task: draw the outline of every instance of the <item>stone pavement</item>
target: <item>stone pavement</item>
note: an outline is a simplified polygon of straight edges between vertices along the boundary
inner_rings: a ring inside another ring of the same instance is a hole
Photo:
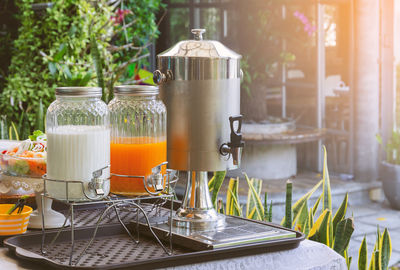
[[[391,209],[386,201],[382,203],[370,203],[362,205],[350,206],[346,215],[349,216],[353,213],[355,226],[355,230],[349,245],[349,255],[353,257],[353,260],[351,269],[357,269],[358,251],[365,234],[367,238],[368,256],[369,261],[373,250],[376,239],[377,225],[382,232],[384,228],[388,228],[392,243],[392,255],[390,261],[391,266],[399,262],[400,260],[400,211]]]

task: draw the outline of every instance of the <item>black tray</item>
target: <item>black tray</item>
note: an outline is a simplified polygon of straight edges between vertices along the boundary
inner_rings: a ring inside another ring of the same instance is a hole
[[[4,244],[19,257],[63,269],[111,269],[120,268],[139,269],[150,269],[173,266],[192,264],[201,262],[217,260],[235,257],[246,256],[269,252],[296,248],[299,244],[305,238],[303,234],[295,231],[288,230],[296,233],[296,238],[271,240],[264,242],[247,244],[213,250],[195,251],[174,245],[174,253],[170,256],[166,254],[163,250],[153,239],[142,236],[138,245],[133,242],[119,224],[102,225],[98,230],[96,239],[81,260],[78,266],[69,266],[70,236],[70,230],[63,231],[60,235],[56,243],[48,250],[46,257],[41,254],[40,247],[42,232],[34,232],[9,238],[4,241]],[[82,250],[94,231],[94,227],[75,228],[75,254],[74,259],[76,259],[78,253]],[[46,231],[46,243],[48,243],[57,231]],[[268,225],[281,229],[285,229],[280,226],[273,224]],[[128,228],[132,231],[135,227],[131,224]]]

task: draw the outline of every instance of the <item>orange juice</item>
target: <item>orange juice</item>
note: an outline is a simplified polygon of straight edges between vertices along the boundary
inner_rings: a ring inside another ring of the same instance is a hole
[[[125,175],[146,176],[150,175],[152,168],[166,161],[166,140],[159,141],[158,138],[142,137],[129,138],[129,142],[121,139],[113,140],[122,143],[111,143],[111,172],[117,174]],[[132,195],[144,195],[148,194],[145,189],[142,178],[128,178],[113,176],[111,178],[111,192],[113,193],[127,196]]]

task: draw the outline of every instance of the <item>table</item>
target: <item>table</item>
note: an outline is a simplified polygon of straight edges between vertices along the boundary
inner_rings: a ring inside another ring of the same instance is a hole
[[[226,270],[243,270],[247,269],[256,270],[290,270],[294,269],[299,270],[346,270],[347,268],[344,258],[331,249],[324,245],[310,240],[303,240],[298,248],[290,250],[267,253],[257,255],[232,258],[189,265],[179,266],[167,268],[164,270],[207,270],[211,269]],[[54,269],[50,267],[46,267],[42,264],[34,263],[17,258],[16,256],[9,252],[7,248],[0,247],[0,269],[15,270],[41,270]]]

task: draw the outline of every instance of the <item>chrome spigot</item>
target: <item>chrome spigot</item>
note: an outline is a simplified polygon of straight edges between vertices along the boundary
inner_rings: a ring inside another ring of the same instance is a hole
[[[153,187],[156,192],[160,192],[164,190],[165,182],[164,176],[161,172],[162,170],[162,166],[166,166],[168,162],[164,162],[152,168],[152,174],[148,177],[147,181],[149,185]]]
[[[222,144],[220,148],[220,154],[223,156],[232,155],[233,163],[233,165],[240,166],[241,156],[242,150],[244,146],[244,142],[242,139],[241,129],[243,116],[241,115],[237,115],[239,116],[229,117],[231,133],[230,136],[230,142]],[[235,126],[235,122],[237,122],[238,123],[236,129]]]
[[[104,170],[110,167],[108,166],[106,166],[93,172],[92,175],[93,177],[89,183],[89,188],[95,191],[96,195],[101,195],[101,196],[105,194],[104,189],[105,180],[103,178],[99,178],[102,176]]]

